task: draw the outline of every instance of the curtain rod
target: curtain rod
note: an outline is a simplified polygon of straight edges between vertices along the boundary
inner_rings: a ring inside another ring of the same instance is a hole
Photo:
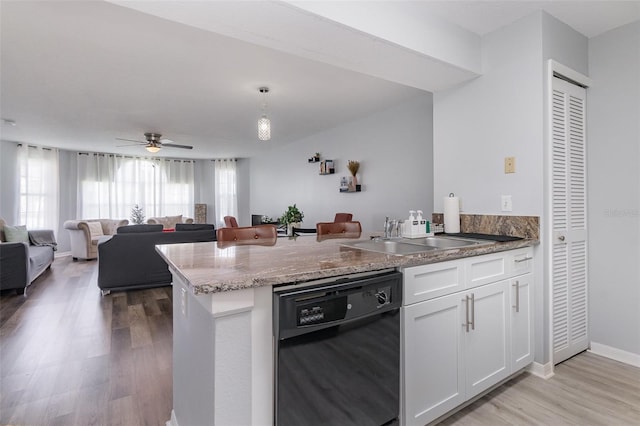
[[[129,159],[141,159],[153,161],[163,161],[186,162],[195,162],[195,160],[189,159],[178,159],[151,157],[146,157],[130,156],[117,154],[105,153],[96,153],[82,152],[78,152],[78,155],[85,155],[104,156],[117,157]]]
[[[44,150],[48,150],[51,151],[55,149],[56,148],[45,147],[33,145],[25,145],[21,143],[18,143],[17,146],[19,147],[26,146],[29,148],[40,148]]]

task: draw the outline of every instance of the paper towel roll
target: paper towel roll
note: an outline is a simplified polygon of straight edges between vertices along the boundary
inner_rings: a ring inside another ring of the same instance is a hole
[[[445,233],[460,233],[460,206],[459,197],[455,196],[444,197],[444,227]]]

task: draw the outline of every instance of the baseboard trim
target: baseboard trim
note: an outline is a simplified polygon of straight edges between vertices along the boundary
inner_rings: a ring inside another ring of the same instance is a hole
[[[175,412],[172,408],[171,415],[171,419],[166,422],[166,426],[179,426],[177,420],[175,416]]]
[[[637,367],[640,367],[640,354],[631,353],[623,350],[606,345],[594,342],[591,342],[588,352],[605,357],[630,365]]]
[[[58,258],[70,256],[71,254],[70,250],[65,252],[57,252],[54,254],[54,258]]]
[[[541,364],[536,362],[532,362],[527,368],[527,371],[532,374],[536,376],[540,377],[544,379],[549,379],[554,376],[554,368],[553,363],[550,362],[545,364]]]

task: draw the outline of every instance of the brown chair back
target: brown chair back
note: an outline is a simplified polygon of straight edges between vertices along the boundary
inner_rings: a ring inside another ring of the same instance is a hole
[[[353,215],[350,213],[336,213],[335,215],[334,222],[351,222],[352,220]]]
[[[249,227],[231,227],[221,228],[216,231],[218,247],[223,248],[236,245],[261,245],[270,246],[275,245],[277,238],[277,229],[275,225],[266,224]]]
[[[332,222],[316,223],[317,238],[319,241],[332,238],[360,238],[361,234],[361,224],[357,221],[351,221],[349,222]]]
[[[231,227],[235,228],[239,227],[237,221],[235,217],[231,216],[225,216],[224,218],[224,222],[226,227]]]

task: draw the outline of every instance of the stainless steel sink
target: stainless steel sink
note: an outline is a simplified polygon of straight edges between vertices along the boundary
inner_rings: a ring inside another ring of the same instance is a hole
[[[412,239],[402,238],[387,240],[380,239],[378,240],[362,240],[340,244],[344,246],[393,255],[405,255],[423,253],[435,250],[440,250],[488,244],[492,244],[494,242],[488,241],[437,236],[439,237],[429,237]]]
[[[342,244],[340,245],[355,248],[387,254],[396,255],[403,255],[423,253],[437,248],[422,245],[412,244],[404,241],[394,240],[361,240]]]
[[[467,239],[447,237],[426,237],[424,238],[410,239],[410,244],[414,244],[439,249],[453,248],[470,246],[484,244],[489,244],[492,242],[487,241]]]

